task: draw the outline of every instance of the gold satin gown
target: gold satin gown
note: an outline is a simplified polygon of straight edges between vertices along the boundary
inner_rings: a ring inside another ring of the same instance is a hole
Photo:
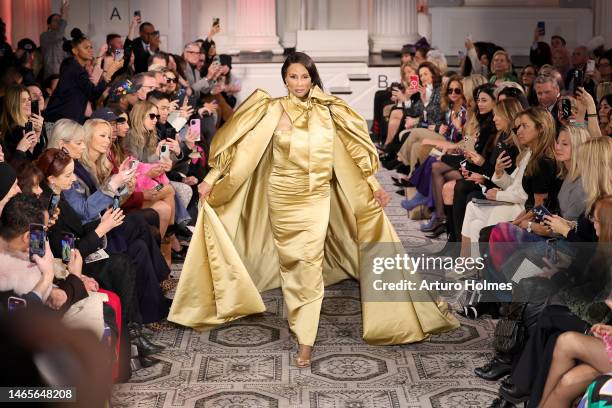
[[[287,306],[289,327],[296,336],[300,344],[313,346],[317,333],[324,290],[322,270],[324,247],[330,212],[330,186],[329,179],[320,181],[316,187],[311,190],[308,170],[291,161],[292,138],[295,150],[295,137],[308,137],[308,134],[300,134],[291,130],[275,130],[273,139],[271,172],[268,185],[269,216],[280,265],[281,286],[285,302]],[[328,143],[327,149],[333,150],[333,144]],[[309,148],[305,142],[302,146]],[[326,167],[331,166],[331,160]]]
[[[372,195],[380,187],[375,176],[378,166],[378,154],[370,139],[365,120],[340,99],[314,87],[304,101],[294,97],[272,98],[265,91],[257,90],[240,105],[228,122],[217,131],[211,145],[209,159],[212,168],[204,180],[214,188],[207,200],[202,202],[195,229],[168,317],[170,321],[199,330],[207,330],[250,314],[266,311],[260,292],[281,287],[288,310],[289,326],[300,344],[313,345],[317,334],[324,287],[348,279],[358,279],[361,285],[363,339],[370,344],[382,345],[411,343],[427,339],[430,335],[455,329],[460,325],[444,302],[422,295],[414,302],[409,292],[398,292],[386,298],[372,296],[372,280],[377,278],[368,265],[372,257],[403,254],[404,249],[392,225]],[[291,131],[275,131],[284,112],[288,115],[292,125]]]

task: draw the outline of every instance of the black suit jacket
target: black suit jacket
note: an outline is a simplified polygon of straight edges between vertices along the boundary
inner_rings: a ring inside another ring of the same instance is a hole
[[[148,62],[150,55],[148,51],[144,47],[142,40],[139,38],[132,40],[132,51],[135,57],[134,61],[135,73],[147,72],[148,68]]]

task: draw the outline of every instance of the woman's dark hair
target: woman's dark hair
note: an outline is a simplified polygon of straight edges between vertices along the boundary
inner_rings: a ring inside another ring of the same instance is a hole
[[[504,95],[508,98],[514,98],[519,101],[524,110],[530,106],[527,98],[523,92],[519,89],[515,87],[504,87],[498,94],[498,99],[500,95]]]
[[[542,42],[538,42],[535,49],[533,48],[531,49],[529,59],[530,57],[530,62],[538,68],[544,65],[548,64],[552,64],[552,52],[550,47],[548,43]]]
[[[15,169],[17,176],[18,185],[23,193],[32,193],[32,189],[35,183],[39,184],[45,179],[43,172],[36,166],[30,161],[24,160],[21,160],[10,163]]]
[[[480,85],[473,90],[473,97],[474,101],[477,101],[478,97],[481,93],[484,93],[488,95],[495,103],[495,98],[494,94],[495,90],[495,86],[492,84],[487,83]]]
[[[317,86],[323,90],[322,82],[315,64],[311,57],[304,53],[300,52],[294,52],[287,57],[281,69],[281,72],[283,83],[287,83],[285,80],[289,66],[296,63],[303,65],[306,69],[310,75],[312,84]]]
[[[432,84],[434,88],[438,88],[441,84],[442,80],[442,77],[438,68],[436,65],[429,61],[424,61],[426,62],[421,63],[418,68],[417,71],[417,75],[421,69],[422,68],[426,68],[431,72],[432,76]]]
[[[606,101],[608,105],[612,107],[612,93],[608,93],[601,98],[598,103],[598,110],[601,105],[601,104],[604,100]]]
[[[87,38],[80,29],[75,27],[71,30],[70,34],[72,39],[64,41],[63,46],[63,50],[68,54],[72,55],[72,49],[79,46],[83,41],[87,40]]]
[[[68,153],[64,149],[50,148],[43,152],[35,162],[36,166],[43,174],[45,178],[51,176],[58,177],[70,163],[72,159]]]

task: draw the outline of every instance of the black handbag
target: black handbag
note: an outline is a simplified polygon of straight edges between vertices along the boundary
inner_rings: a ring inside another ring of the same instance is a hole
[[[522,316],[527,304],[523,303],[517,304],[516,303],[511,305],[511,311],[509,315],[499,320],[494,331],[494,339],[493,344],[496,351],[500,353],[512,354],[522,349],[525,339],[525,325]]]

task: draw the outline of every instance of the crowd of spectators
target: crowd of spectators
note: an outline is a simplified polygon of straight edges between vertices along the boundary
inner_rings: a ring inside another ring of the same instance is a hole
[[[513,407],[524,402],[530,407],[570,407],[581,395],[593,405],[612,370],[611,338],[612,334],[612,260],[610,256],[612,200],[611,52],[596,41],[568,50],[563,36],[553,36],[550,45],[540,39],[540,30],[536,27],[528,65],[516,68],[508,52],[496,44],[467,40],[457,70],[452,70],[438,51],[430,49],[425,39],[402,48],[401,81],[377,92],[374,102],[374,120],[371,130],[385,168],[396,171],[393,181],[402,197],[402,205],[413,219],[429,218],[419,227],[428,239],[447,238],[447,244],[434,256],[449,257],[484,257],[484,267],[460,278],[515,284],[512,296],[494,291],[467,291],[458,312],[468,318],[498,318],[495,334],[496,355],[488,364],[475,370],[475,374],[488,381],[502,380],[498,398],[491,402],[491,407]],[[526,291],[540,296],[521,297]]]
[[[111,345],[114,381],[126,381],[133,371],[160,363],[152,355],[164,349],[150,340],[152,330],[163,330],[171,301],[163,295],[177,282],[169,278],[172,264],[183,262],[197,216],[197,186],[206,175],[209,146],[217,128],[232,115],[241,82],[231,74],[231,56],[218,55],[213,37],[221,30],[219,24],[213,24],[206,38],[187,43],[181,56],[163,52],[158,30],[135,14],[124,37],[116,33],[107,34],[106,43],[94,51],[94,44],[76,27],[65,40],[69,3],[63,0],[60,13],[50,15],[38,46],[31,38],[19,41],[16,52],[6,42],[5,24],[1,23],[0,106],[0,257],[0,315],[21,313],[21,309],[56,314],[66,326],[89,329]]]
[[[181,55],[165,53],[156,27],[134,15],[124,37],[112,32],[99,49],[76,27],[65,40],[69,5],[64,1],[59,14],[51,14],[37,44],[31,39],[20,40],[15,51],[6,42],[5,26],[0,21],[0,289],[0,312],[21,313],[21,309],[40,310],[59,316],[65,324],[88,329],[111,345],[114,381],[125,381],[133,371],[159,363],[151,356],[164,348],[148,339],[150,330],[160,330],[167,314],[170,264],[183,262],[197,213],[197,186],[207,173],[207,154],[216,130],[232,115],[241,82],[233,76],[230,55],[218,55],[214,38],[221,26],[213,24],[206,38],[187,43]],[[420,228],[430,238],[447,237],[448,242],[438,256],[472,256],[476,247],[487,255],[485,269],[477,272],[490,281],[510,281],[517,272],[515,258],[532,259],[541,272],[518,283],[544,279],[557,289],[554,296],[518,302],[487,293],[466,302],[460,313],[468,318],[501,317],[496,336],[502,338],[509,321],[525,333],[510,346],[502,340],[492,361],[475,371],[480,378],[492,381],[505,377],[492,407],[509,407],[528,400],[530,406],[567,407],[587,390],[587,399],[612,370],[609,349],[612,337],[609,245],[612,241],[612,86],[611,51],[598,47],[576,46],[571,52],[562,36],[553,36],[550,45],[542,40],[536,28],[529,63],[517,70],[509,53],[495,44],[467,39],[459,67],[451,70],[444,55],[423,40],[402,49],[401,81],[375,95],[372,131],[384,167],[398,171],[394,181],[403,197],[402,205],[413,217],[432,214]],[[550,259],[551,240],[558,255]],[[578,252],[573,244],[591,244]]]

